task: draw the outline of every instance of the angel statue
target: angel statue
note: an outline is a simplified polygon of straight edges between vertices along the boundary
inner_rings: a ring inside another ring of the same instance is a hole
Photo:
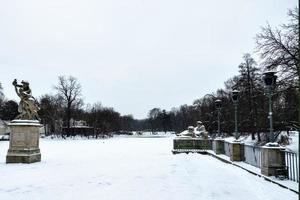
[[[30,120],[40,120],[40,119],[37,112],[40,110],[40,109],[35,98],[32,96],[30,87],[29,86],[29,82],[25,81],[21,81],[21,85],[18,84],[16,79],[15,78],[12,84],[13,84],[15,88],[15,90],[17,94],[20,98],[21,99],[18,107],[18,111],[20,114],[16,117],[17,119]]]

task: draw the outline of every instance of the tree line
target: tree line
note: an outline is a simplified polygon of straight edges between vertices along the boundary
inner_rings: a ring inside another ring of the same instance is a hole
[[[143,120],[135,120],[132,115],[125,115],[123,116],[112,108],[103,106],[99,103],[85,105],[82,98],[82,88],[77,78],[70,76],[59,76],[57,85],[54,88],[56,92],[55,94],[45,94],[38,98],[38,103],[40,108],[39,115],[41,119],[41,123],[46,127],[46,134],[57,134],[63,136],[71,135],[67,132],[74,124],[71,123],[82,120],[87,123],[85,124],[96,131],[89,131],[92,135],[96,136],[123,130],[128,131],[144,129],[141,125]],[[14,119],[18,114],[18,103],[13,100],[7,100],[2,91],[2,87],[0,82],[0,119],[9,121]]]
[[[85,105],[82,98],[82,88],[77,78],[70,76],[69,77],[63,76],[58,76],[58,84],[53,88],[57,91],[55,95],[51,95],[47,94],[40,97],[40,107],[41,109],[39,113],[43,123],[48,126],[48,132],[61,134],[70,135],[68,131],[73,126],[72,122],[83,120],[91,129],[88,134],[91,134],[96,137],[113,132],[124,130],[138,130],[137,122],[132,115],[125,115],[123,116],[112,108],[103,106],[99,103],[89,104]],[[64,130],[59,129],[64,126]]]
[[[70,76],[59,76],[58,81],[55,87],[55,94],[45,94],[38,98],[40,109],[39,114],[41,118],[41,122],[47,127],[47,132],[52,133],[64,134],[68,135],[68,132],[64,133],[61,129],[63,126],[67,131],[73,126],[72,122],[82,120],[86,121],[88,126],[93,128],[95,135],[119,131],[146,130],[154,132],[161,131],[173,131],[180,132],[186,129],[190,125],[195,125],[198,120],[202,121],[210,133],[217,132],[217,112],[215,106],[215,100],[219,98],[222,102],[221,117],[221,131],[225,133],[229,134],[234,132],[234,109],[231,97],[231,91],[235,89],[239,91],[238,116],[238,123],[239,131],[243,134],[251,134],[253,139],[257,136],[260,141],[260,133],[264,132],[268,132],[269,125],[268,116],[268,103],[265,89],[262,80],[262,72],[268,70],[276,70],[278,78],[276,87],[273,93],[273,102],[274,126],[275,130],[282,130],[299,129],[299,101],[297,101],[297,95],[300,100],[299,91],[299,78],[300,74],[299,67],[299,13],[298,8],[288,11],[288,22],[278,27],[274,28],[267,24],[256,36],[256,53],[260,56],[259,65],[250,53],[243,54],[243,62],[237,65],[238,70],[238,74],[228,79],[224,84],[224,88],[221,88],[212,93],[195,100],[192,105],[182,105],[169,111],[159,108],[154,108],[150,110],[146,119],[140,120],[135,119],[132,115],[122,115],[110,107],[106,107],[98,103],[85,105],[82,96],[82,88],[77,78]],[[0,119],[5,120],[12,120],[18,115],[18,105],[16,101],[6,99],[2,91],[1,82],[0,85]]]
[[[219,98],[222,102],[221,115],[221,132],[229,134],[234,132],[234,106],[231,99],[231,94],[232,90],[239,90],[238,115],[238,123],[239,131],[243,134],[251,134],[254,140],[256,135],[259,141],[261,133],[269,131],[268,106],[268,102],[264,85],[262,79],[263,72],[269,70],[277,70],[277,84],[272,96],[273,104],[274,127],[276,131],[296,129],[299,130],[299,101],[297,101],[297,96],[300,100],[299,91],[299,79],[300,75],[299,66],[299,13],[298,8],[288,11],[288,23],[283,24],[279,27],[273,28],[268,24],[260,30],[262,31],[255,36],[256,47],[255,51],[260,56],[259,65],[254,59],[252,55],[248,53],[243,55],[243,62],[238,65],[238,74],[224,82],[224,88],[219,89],[215,92],[204,96],[194,101],[192,105],[182,105],[167,112],[158,108],[154,108],[149,111],[147,122],[148,126],[153,130],[163,130],[167,127],[178,132],[185,130],[190,125],[195,125],[198,120],[202,121],[210,133],[217,132],[217,111],[215,105],[215,100]]]

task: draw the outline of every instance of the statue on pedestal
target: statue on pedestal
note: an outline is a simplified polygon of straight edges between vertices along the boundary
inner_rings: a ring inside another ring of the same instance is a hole
[[[16,78],[12,84],[14,85],[16,93],[20,97],[20,101],[18,109],[19,113],[20,113],[15,120],[12,120],[8,125],[10,128],[10,142],[9,147],[6,158],[6,163],[32,163],[41,161],[41,155],[39,145],[40,129],[42,126],[39,122],[38,110],[40,109],[35,98],[31,95],[31,90],[27,81],[22,81],[20,85],[18,84]]]
[[[28,120],[40,120],[40,119],[37,112],[40,110],[40,109],[35,98],[32,95],[31,90],[29,86],[29,82],[25,81],[23,81],[21,82],[22,86],[18,84],[16,79],[15,78],[12,84],[13,84],[15,88],[15,90],[17,94],[20,98],[21,99],[19,104],[18,111],[20,113],[17,117],[17,119]]]
[[[185,131],[184,131],[177,135],[180,137],[190,137],[195,138],[208,139],[208,133],[205,128],[205,127],[201,121],[197,121],[197,127],[194,128],[193,126],[189,126],[187,131],[186,129]]]

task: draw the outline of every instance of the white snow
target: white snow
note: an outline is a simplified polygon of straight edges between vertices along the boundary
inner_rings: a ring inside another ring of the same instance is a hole
[[[230,143],[236,140],[235,137],[231,136],[229,137],[223,138],[226,142],[230,142]]]
[[[289,140],[290,138],[290,144],[285,147],[292,151],[295,152],[299,153],[299,132],[297,131],[290,131]]]
[[[298,183],[291,180],[286,179],[282,180],[279,179],[274,176],[270,177],[266,176],[261,174],[261,169],[259,168],[246,163],[247,162],[234,162],[230,161],[230,157],[227,156],[223,154],[215,154],[215,152],[211,150],[209,150],[209,153],[228,161],[229,162],[233,163],[256,174],[258,174],[262,176],[270,179],[273,181],[285,186],[298,192],[299,190],[298,186],[300,185]]]
[[[28,200],[41,199],[45,200],[68,199],[77,200],[86,199],[91,200],[95,199],[112,200],[168,200],[196,200],[200,199],[211,200],[246,200],[250,199],[261,200],[291,200],[298,199],[298,195],[293,192],[266,181],[230,164],[224,163],[208,155],[194,154],[179,154],[175,155],[171,153],[173,137],[143,138],[122,136],[120,137],[102,140],[75,140],[41,139],[40,144],[42,155],[42,162],[31,164],[5,164],[5,157],[8,146],[8,141],[0,141],[0,200]]]
[[[299,141],[299,132],[297,131],[289,131],[289,140],[290,144],[285,146],[283,146],[287,148],[287,149],[298,153]],[[255,140],[252,140],[251,135],[247,135],[249,136],[240,136],[239,140],[245,144],[251,145],[255,145],[258,142],[256,134],[255,136]],[[232,142],[236,139],[232,136],[224,138],[223,139],[228,142]],[[287,133],[286,131],[282,131],[281,135],[287,135]],[[261,136],[262,137],[264,137],[262,133]]]

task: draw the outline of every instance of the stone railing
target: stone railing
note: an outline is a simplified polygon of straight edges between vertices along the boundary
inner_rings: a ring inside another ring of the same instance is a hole
[[[256,167],[261,168],[261,148],[260,146],[256,146],[252,145],[244,144],[244,161],[249,164]]]
[[[196,150],[201,150],[205,151],[210,150],[214,151],[215,154],[224,154],[229,157],[231,161],[243,161],[253,166],[260,168],[263,175],[270,176],[274,176],[283,175],[289,178],[289,167],[286,161],[288,159],[284,158],[288,155],[281,152],[285,149],[283,147],[270,145],[271,146],[254,146],[246,144],[239,142],[229,142],[222,139],[215,139],[187,138],[181,138],[179,137],[174,139],[173,144],[174,150],[178,150],[182,149],[189,150],[187,149]],[[298,162],[296,162],[297,166],[295,167],[298,171]]]

